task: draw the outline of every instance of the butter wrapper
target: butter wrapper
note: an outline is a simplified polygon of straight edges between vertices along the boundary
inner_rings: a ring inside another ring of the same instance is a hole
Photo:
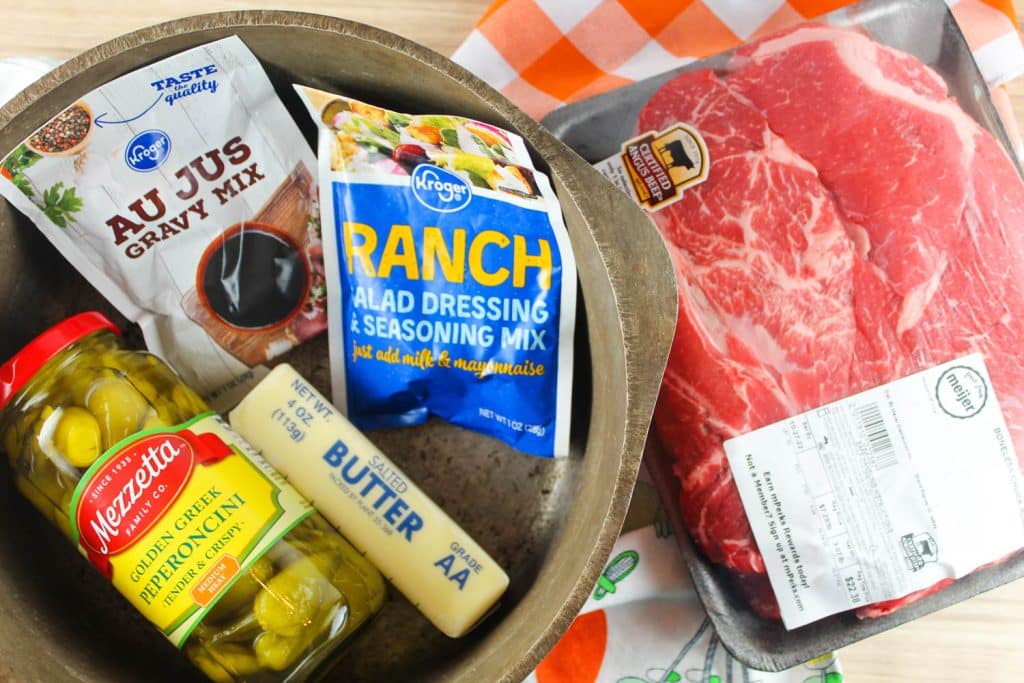
[[[492,611],[510,583],[508,575],[489,554],[344,417],[289,364],[276,366],[230,413],[231,425],[304,495],[362,553],[440,630],[453,639],[465,635]]]

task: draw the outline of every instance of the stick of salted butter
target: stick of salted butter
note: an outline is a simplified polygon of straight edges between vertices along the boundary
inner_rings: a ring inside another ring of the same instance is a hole
[[[450,637],[460,637],[469,631],[492,609],[510,581],[495,561],[409,479],[290,365],[281,364],[265,377],[229,415],[232,427],[303,494],[355,546],[440,630]]]

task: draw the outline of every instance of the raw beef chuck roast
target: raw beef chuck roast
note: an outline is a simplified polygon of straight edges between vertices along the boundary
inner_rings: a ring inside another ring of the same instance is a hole
[[[877,44],[856,31],[807,25],[744,47],[735,55],[724,79],[707,70],[686,73],[664,85],[643,108],[636,131],[663,130],[681,121],[693,125],[706,140],[711,165],[708,180],[653,216],[672,252],[679,289],[679,321],[654,424],[660,441],[672,457],[681,486],[680,505],[691,534],[710,559],[732,570],[758,615],[778,619],[779,611],[726,459],[723,441],[973,351],[983,353],[1018,453],[1024,453],[1024,365],[1017,345],[1024,336],[1024,186],[1013,164],[995,140],[949,98],[943,80],[915,58]],[[881,616],[944,586],[944,582],[924,591],[859,609],[860,616]]]

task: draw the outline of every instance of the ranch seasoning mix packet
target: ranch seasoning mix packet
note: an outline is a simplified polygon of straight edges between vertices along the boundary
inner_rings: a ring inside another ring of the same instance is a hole
[[[334,401],[362,429],[419,424],[432,415],[497,438],[522,451],[546,458],[568,454],[576,284],[575,264],[559,205],[546,176],[535,170],[521,137],[487,124],[451,115],[407,115],[317,90],[295,86],[320,128],[319,157],[329,315],[329,333]]]
[[[327,323],[313,153],[277,96],[260,63],[238,37],[231,37],[183,52],[113,80],[66,107],[2,160],[0,194],[28,216],[73,265],[127,317],[140,325],[150,349],[165,358],[216,407],[229,407],[261,373],[259,365],[324,330]]]

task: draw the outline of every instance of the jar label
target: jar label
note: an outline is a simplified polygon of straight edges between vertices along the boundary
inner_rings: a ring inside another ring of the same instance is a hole
[[[129,601],[179,647],[217,601],[243,572],[293,527],[312,513],[312,508],[297,492],[214,413],[205,413],[176,427],[143,431],[115,445],[92,465],[77,485],[71,507],[73,539],[87,557]]]

